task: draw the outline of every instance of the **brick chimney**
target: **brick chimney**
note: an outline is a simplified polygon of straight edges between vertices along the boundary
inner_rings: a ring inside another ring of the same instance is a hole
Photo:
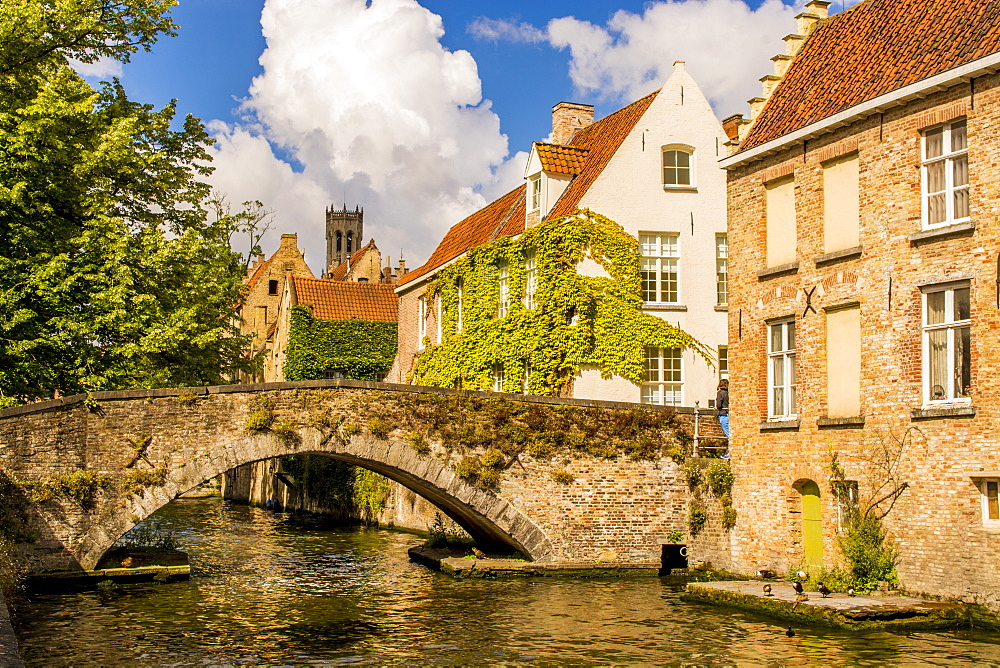
[[[560,102],[552,108],[552,143],[565,145],[569,143],[576,131],[593,123],[594,119],[594,109],[593,105],[565,102]]]

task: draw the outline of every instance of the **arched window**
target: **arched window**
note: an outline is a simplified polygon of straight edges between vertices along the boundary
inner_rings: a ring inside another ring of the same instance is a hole
[[[694,148],[682,145],[670,145],[663,147],[662,156],[663,184],[665,188],[676,187],[690,187],[695,185],[694,163],[693,156]]]
[[[336,250],[339,254],[342,250],[342,236],[341,232],[337,231],[335,236],[336,242]]]
[[[353,231],[348,231],[346,235],[346,252],[351,253],[353,249],[352,247],[353,237]]]

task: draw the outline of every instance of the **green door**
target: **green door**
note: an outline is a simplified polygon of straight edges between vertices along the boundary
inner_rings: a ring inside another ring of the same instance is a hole
[[[802,517],[803,525],[802,529],[804,552],[804,562],[807,567],[818,569],[822,568],[823,560],[822,518],[821,509],[820,490],[814,481],[807,481],[801,486],[802,502]]]

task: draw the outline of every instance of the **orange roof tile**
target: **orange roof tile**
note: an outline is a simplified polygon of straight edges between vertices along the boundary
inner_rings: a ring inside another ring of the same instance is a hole
[[[657,95],[657,91],[576,132],[570,146],[560,146],[560,155],[583,163],[578,172],[545,219],[551,219],[572,213],[584,195],[609,162],[621,144]],[[525,186],[522,185],[466,218],[451,228],[425,264],[403,276],[396,286],[403,285],[440,267],[449,261],[496,238],[519,234],[524,231],[525,215]],[[536,147],[557,147],[551,144],[536,144]]]
[[[995,0],[868,0],[821,22],[807,40],[751,129],[740,150],[749,150],[869,100],[1000,51],[1000,3]]]
[[[347,279],[349,268],[358,264],[366,252],[373,248],[376,248],[373,238],[369,243],[351,255],[348,260],[339,264],[331,273],[329,278],[332,280],[343,281]]]
[[[311,306],[314,317],[323,319],[336,320],[352,319],[394,322],[398,320],[398,299],[393,290],[394,286],[388,284],[362,283],[298,277],[292,277],[297,304]]]
[[[544,171],[564,174],[577,175],[581,172],[585,165],[588,149],[572,146],[544,143],[535,143],[535,147]]]

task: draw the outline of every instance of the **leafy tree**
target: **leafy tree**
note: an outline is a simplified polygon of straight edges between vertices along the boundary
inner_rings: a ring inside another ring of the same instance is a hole
[[[250,365],[244,354],[245,343],[226,314],[239,301],[243,263],[228,241],[246,222],[236,215],[207,216],[208,186],[200,180],[211,172],[206,147],[212,142],[199,121],[190,115],[176,122],[176,100],[159,109],[130,101],[117,80],[93,88],[76,73],[71,64],[107,58],[125,62],[140,48],[148,51],[160,35],[173,35],[176,28],[168,14],[177,0],[3,0],[0,4],[0,204],[0,401],[7,403],[82,391],[221,382],[229,375]]]

